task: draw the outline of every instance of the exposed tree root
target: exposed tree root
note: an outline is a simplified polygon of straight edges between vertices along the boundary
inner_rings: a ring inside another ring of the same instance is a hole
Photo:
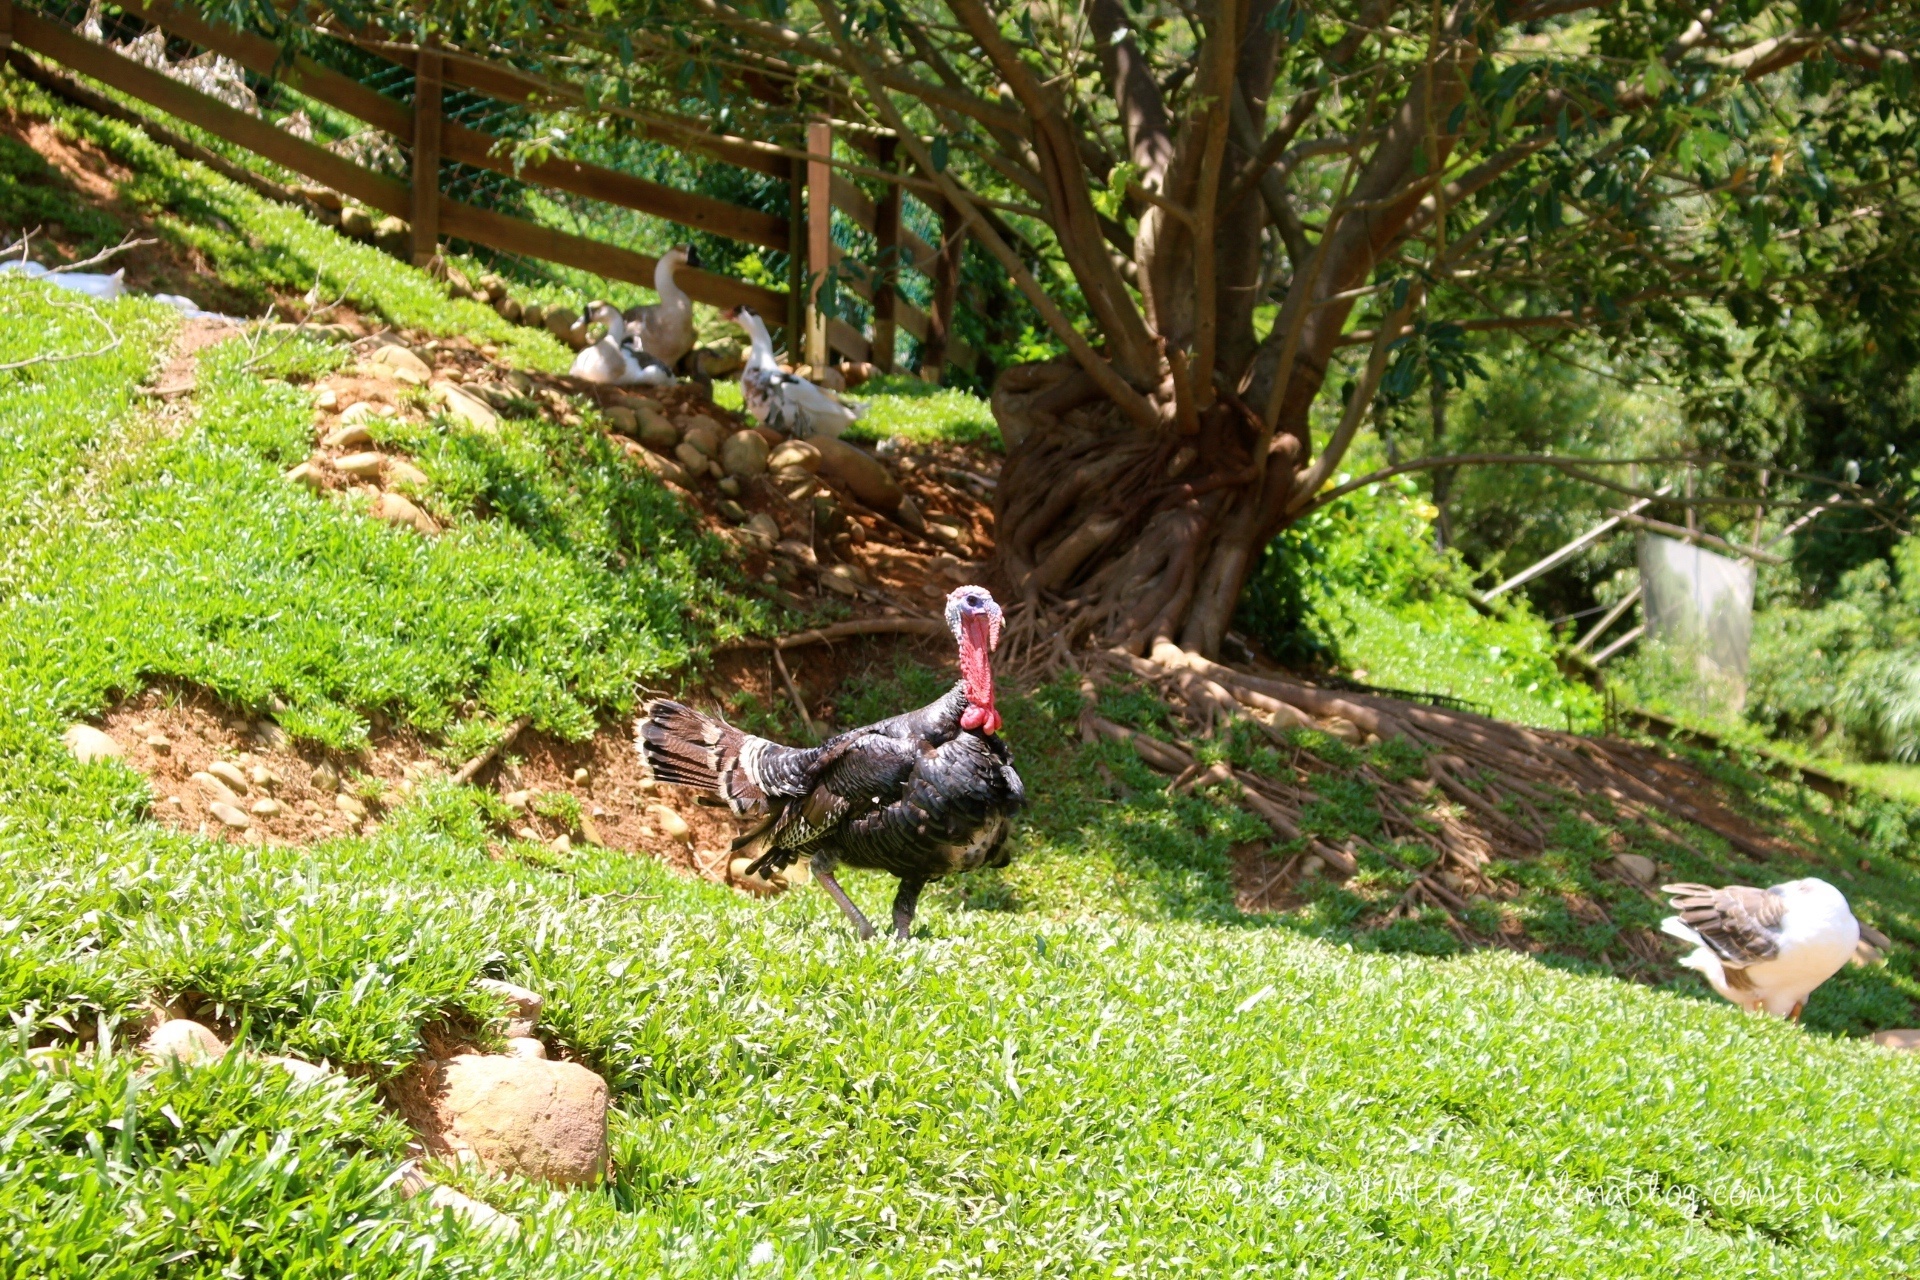
[[[1349,880],[1363,870],[1362,854],[1409,879],[1399,899],[1375,919],[1380,925],[1423,914],[1439,921],[1465,943],[1516,946],[1509,932],[1488,926],[1489,913],[1475,908],[1517,896],[1517,887],[1487,873],[1492,862],[1530,859],[1548,848],[1561,821],[1599,822],[1594,813],[1635,821],[1659,840],[1698,853],[1672,826],[1683,823],[1710,832],[1751,858],[1765,859],[1794,848],[1713,799],[1710,780],[1678,762],[1632,743],[1514,725],[1474,714],[1368,694],[1322,690],[1281,674],[1223,665],[1163,640],[1145,657],[1116,648],[1077,654],[1085,702],[1080,727],[1085,740],[1126,741],[1152,768],[1174,776],[1176,791],[1224,786],[1274,833],[1274,867],[1241,894],[1247,909],[1268,909],[1310,874]],[[1142,680],[1165,698],[1187,734],[1171,742],[1115,723],[1095,712],[1095,678],[1116,675]],[[1315,784],[1337,768],[1371,786],[1380,827],[1369,837],[1331,836],[1310,808],[1325,801]],[[1218,735],[1236,720],[1251,721],[1282,751],[1283,765],[1274,776],[1224,764],[1201,765],[1201,740]],[[1334,766],[1296,745],[1290,729],[1318,728],[1355,746],[1396,737],[1420,748],[1404,767],[1387,768],[1379,759]],[[1627,942],[1630,964],[1657,963],[1662,953],[1639,940]],[[1576,916],[1605,912],[1596,902],[1568,904]]]

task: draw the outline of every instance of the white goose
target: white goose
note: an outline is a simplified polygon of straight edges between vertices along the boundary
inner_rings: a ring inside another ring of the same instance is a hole
[[[1713,887],[1688,883],[1662,886],[1679,914],[1662,920],[1661,931],[1696,946],[1680,963],[1701,973],[1718,994],[1745,1009],[1797,1020],[1810,993],[1840,970],[1854,954],[1862,934],[1843,894],[1823,880],[1805,877],[1764,890],[1745,886]]]
[[[603,301],[593,301],[587,307],[588,322],[598,320],[606,325],[606,336],[579,352],[570,370],[571,376],[602,385],[627,386],[635,385],[669,386],[675,383],[674,375],[660,360],[644,353],[637,353],[625,343],[626,335],[624,319],[619,311]]]
[[[806,379],[782,370],[774,356],[770,336],[762,318],[745,306],[730,309],[725,316],[748,333],[752,348],[741,376],[744,402],[750,414],[762,425],[801,439],[810,436],[840,436],[851,422],[865,415],[865,406],[844,404],[823,388]]]
[[[696,335],[693,321],[692,300],[676,283],[675,274],[680,267],[698,267],[698,258],[690,245],[682,244],[673,247],[657,261],[654,285],[660,299],[657,303],[629,308],[624,317],[630,332],[629,342],[635,349],[653,357],[670,370],[678,367],[680,362],[693,347]]]

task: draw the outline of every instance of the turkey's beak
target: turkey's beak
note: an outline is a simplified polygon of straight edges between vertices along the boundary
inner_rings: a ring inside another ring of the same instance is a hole
[[[960,618],[961,641],[959,659],[969,705],[961,720],[962,728],[991,734],[997,732],[1002,720],[995,706],[995,693],[991,662],[991,655],[996,643],[994,620],[987,612],[968,612]]]

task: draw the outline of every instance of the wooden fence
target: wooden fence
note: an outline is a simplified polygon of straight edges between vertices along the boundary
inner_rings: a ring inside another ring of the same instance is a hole
[[[411,148],[411,182],[404,183],[359,165],[140,64],[13,0],[0,0],[0,52],[11,46],[31,51],[367,206],[410,222],[415,263],[427,262],[447,238],[583,270],[610,279],[651,286],[656,259],[645,254],[450,198],[440,189],[442,160],[499,173],[532,185],[659,217],[741,243],[785,252],[792,264],[785,292],[709,271],[683,269],[676,278],[694,300],[719,306],[748,304],[805,341],[789,341],[790,352],[821,365],[835,352],[891,372],[897,329],[920,340],[920,375],[937,381],[948,363],[971,368],[972,354],[950,332],[965,232],[952,211],[941,207],[942,243],[932,246],[901,224],[902,185],[926,185],[904,173],[887,181],[885,197],[875,202],[834,162],[832,126],[820,121],[809,126],[804,157],[765,143],[716,134],[697,122],[658,117],[644,122],[644,134],[671,147],[786,180],[791,208],[786,218],[607,168],[553,157],[516,164],[497,137],[444,118],[442,91],[449,85],[519,107],[580,105],[578,89],[458,51],[408,45],[361,34],[339,38],[414,73],[416,89],[411,105],[382,94],[303,55],[290,58],[264,37],[213,24],[179,0],[118,0],[124,12],[382,131]],[[880,269],[835,276],[873,309],[872,339],[838,317],[826,317],[816,303],[822,279],[843,260],[829,233],[834,208],[875,237]],[[897,174],[895,139],[849,138],[872,162],[859,168],[868,177]],[[925,311],[900,295],[892,282],[901,266],[919,271],[933,282],[932,306]]]

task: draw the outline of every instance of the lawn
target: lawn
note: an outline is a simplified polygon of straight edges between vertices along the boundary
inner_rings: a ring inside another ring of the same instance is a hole
[[[37,284],[0,277],[0,364],[121,340],[112,352],[0,375],[0,1009],[0,1276],[1224,1275],[1900,1276],[1920,1271],[1920,1063],[1850,1037],[1911,1010],[1920,910],[1909,811],[1888,803],[1835,813],[1725,761],[1712,766],[1858,872],[1847,891],[1906,945],[1884,970],[1852,970],[1815,997],[1806,1027],[1743,1017],[1687,979],[1657,987],[1620,980],[1552,904],[1619,888],[1595,875],[1605,832],[1570,832],[1531,869],[1523,904],[1559,949],[1427,956],[1423,939],[1356,929],[1358,889],[1327,884],[1285,916],[1241,913],[1227,871],[1250,820],[1220,795],[1177,795],[1121,747],[1078,745],[1076,687],[1053,684],[1008,699],[1009,735],[1037,801],[1009,870],[942,887],[909,945],[859,945],[821,893],[757,901],[629,855],[583,845],[563,853],[510,837],[490,791],[428,784],[369,834],[279,849],[225,842],[158,822],[145,778],[119,763],[76,764],[59,735],[145,688],[209,690],[309,741],[350,748],[382,725],[419,732],[457,759],[522,714],[561,738],[624,722],[640,685],[695,684],[716,644],[784,624],[675,499],[598,435],[522,417],[488,438],[442,423],[409,439],[450,530],[431,543],[283,481],[311,426],[305,381],[340,353],[302,342],[262,356],[234,340],[202,353],[194,392],[170,403],[136,393],[168,358],[177,321],[142,300],[85,308]],[[439,1026],[485,1027],[495,1008],[470,985],[487,974],[542,991],[549,1049],[601,1072],[613,1089],[612,1179],[571,1193],[453,1170],[444,1176],[523,1221],[521,1240],[502,1245],[395,1193],[388,1181],[409,1140],[378,1092]],[[185,997],[247,1047],[331,1061],[344,1075],[306,1087],[240,1053],[213,1067],[140,1071],[125,1032],[153,1002]],[[271,249],[361,252],[240,190],[119,136],[108,143],[203,192]],[[385,261],[360,284],[359,306],[436,334],[473,322],[413,270]],[[923,695],[945,677],[904,659],[856,672],[838,705],[848,723]],[[983,421],[977,404],[876,396],[875,423]],[[1665,852],[1687,874],[1770,874],[1694,833],[1699,861]],[[1146,729],[1163,713],[1136,690],[1102,689],[1103,712]],[[1601,895],[1624,929],[1652,904]],[[877,903],[882,881],[854,876],[854,896]]]

